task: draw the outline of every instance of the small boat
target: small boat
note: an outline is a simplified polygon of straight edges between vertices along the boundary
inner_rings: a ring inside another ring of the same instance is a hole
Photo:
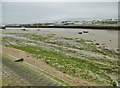
[[[84,30],[83,33],[88,33],[88,31]]]
[[[78,34],[82,34],[82,32],[78,32]]]

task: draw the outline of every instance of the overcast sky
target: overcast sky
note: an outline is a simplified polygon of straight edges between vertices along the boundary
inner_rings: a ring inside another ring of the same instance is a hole
[[[0,0],[3,2],[119,2],[119,0]]]
[[[91,19],[102,19],[113,18],[117,18],[118,16],[118,3],[116,2],[2,2],[2,21],[4,24],[19,23],[28,23],[45,22],[50,22],[66,20],[72,20]]]

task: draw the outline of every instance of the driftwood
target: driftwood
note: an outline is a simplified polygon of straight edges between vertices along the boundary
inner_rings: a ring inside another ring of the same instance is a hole
[[[25,59],[21,58],[14,61],[15,62],[20,62],[24,60]]]

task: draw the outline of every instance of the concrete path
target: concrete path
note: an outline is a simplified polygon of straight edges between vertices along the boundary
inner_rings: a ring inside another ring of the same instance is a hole
[[[38,71],[34,69],[31,68],[33,67],[30,67],[24,63],[22,62],[14,62],[14,61],[10,59],[10,57],[3,55],[2,58],[2,78],[3,86],[60,86],[61,84],[55,80],[44,74],[39,71]]]

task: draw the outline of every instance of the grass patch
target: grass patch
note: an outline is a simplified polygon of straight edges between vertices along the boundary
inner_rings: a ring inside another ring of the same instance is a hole
[[[115,51],[101,48],[98,49],[96,46],[96,45],[90,43],[86,43],[86,41],[82,39],[79,40],[76,40],[76,42],[77,42],[84,46],[83,50],[94,51],[92,52],[100,53],[104,55],[107,55],[111,57],[118,58],[119,53],[118,55]]]
[[[30,46],[23,46],[9,45],[12,47],[25,51],[29,53],[38,58],[43,58],[43,62],[44,61],[48,64],[49,64],[54,67],[63,72],[64,73],[77,77],[81,77],[89,81],[92,81],[98,83],[103,83],[103,81],[101,81],[97,78],[92,77],[94,76],[89,75],[89,70],[93,72],[94,74],[98,74],[101,78],[105,79],[108,84],[111,84],[111,80],[113,79],[109,78],[109,80],[106,73],[104,69],[99,68],[99,66],[95,64],[90,61],[84,59],[76,58],[71,57],[63,55],[63,54],[52,51],[50,51],[44,50],[39,47],[32,46],[28,45]]]
[[[31,34],[31,36],[32,36],[34,40],[42,41],[48,39],[47,37],[44,37],[40,35],[35,34]]]
[[[97,49],[96,45],[92,44],[86,43],[86,41],[82,39],[78,40],[75,41],[83,45],[84,46],[84,50],[94,51],[98,50]]]
[[[68,40],[72,40],[74,39],[65,37],[63,39]]]
[[[112,50],[106,50],[108,49],[104,50],[102,48],[99,50],[97,50],[97,52],[102,53],[104,55],[108,55],[117,59],[119,55],[119,54]]]
[[[33,46],[29,45],[25,46],[26,45],[22,43],[23,40],[8,38],[4,38],[3,41],[4,43],[5,41],[7,46],[16,48],[27,52],[38,58],[42,59],[43,61],[59,70],[64,73],[77,77],[81,77],[89,81],[92,81],[99,84],[106,83],[106,82],[111,85],[112,85],[112,81],[113,82],[109,75],[112,75],[117,73],[116,68],[116,61],[114,61],[104,58],[86,57],[82,57],[78,58],[65,55],[62,51],[62,53],[59,53],[56,51],[42,49],[42,46],[41,48],[37,46]],[[91,44],[87,44],[85,40],[81,39],[82,40],[76,40],[76,42],[81,43],[79,44],[83,45],[83,50],[92,51],[99,53],[106,53],[106,56],[108,52],[109,52],[109,54],[114,54],[114,52],[111,53],[111,50],[110,52],[109,51],[105,50],[101,49],[98,50],[96,46],[97,45]],[[32,40],[43,41],[46,40],[54,36],[48,35],[45,37],[40,35],[32,34],[25,35],[23,34],[22,36],[29,38]],[[61,46],[59,47],[53,47],[59,50],[63,51],[63,46],[75,48],[77,48],[70,45],[67,43],[53,41],[53,45],[54,43]],[[105,80],[98,80],[100,79],[95,76],[97,75],[101,76],[99,77]],[[15,43],[13,42],[17,43],[16,45],[12,45]],[[69,52],[66,48],[66,51],[64,52]],[[94,73],[94,75],[90,75],[92,74],[90,72]],[[23,43],[27,42],[28,43],[30,42],[26,41]],[[115,68],[115,70],[111,69],[114,68]],[[69,40],[68,38],[65,40]],[[10,42],[10,43],[8,42],[9,40]],[[99,62],[101,63],[96,63]],[[32,42],[34,41],[30,41]],[[104,64],[105,62],[105,66]]]

